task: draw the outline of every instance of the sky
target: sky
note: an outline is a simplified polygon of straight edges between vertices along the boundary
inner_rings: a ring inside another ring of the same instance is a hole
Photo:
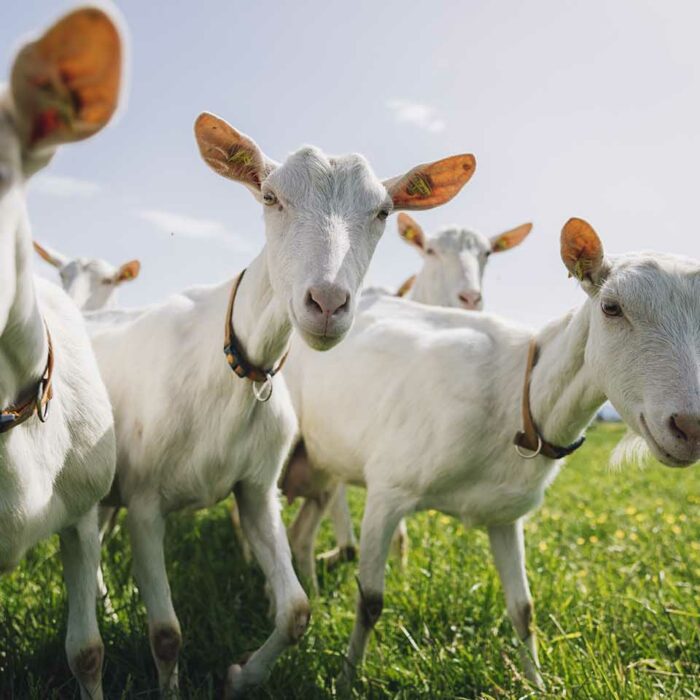
[[[493,235],[530,220],[534,230],[520,247],[490,259],[483,290],[487,309],[537,327],[585,299],[560,262],[558,240],[562,225],[571,215],[585,218],[596,228],[608,253],[650,249],[700,257],[700,238],[696,229],[700,154],[700,4],[691,0],[536,0],[398,2],[306,0],[302,3],[233,0],[181,1],[115,0],[128,32],[129,75],[121,111],[113,123],[95,138],[63,148],[50,165],[29,184],[29,211],[35,238],[71,256],[101,257],[116,264],[138,257],[143,264],[140,279],[123,286],[119,302],[129,307],[151,303],[194,284],[213,283],[236,275],[265,244],[261,207],[244,187],[215,175],[200,159],[191,128],[198,113],[215,112],[252,137],[269,156],[279,161],[302,145],[313,144],[332,154],[362,152],[380,177],[391,177],[422,163],[465,151],[477,155],[476,174],[452,203],[414,216],[427,233],[454,223]],[[60,0],[27,0],[5,4],[0,21],[0,59],[5,81],[21,39],[36,33],[75,4]],[[396,287],[421,265],[418,255],[397,237],[396,218],[391,216],[366,281]],[[37,271],[52,277],[52,271],[37,262]]]

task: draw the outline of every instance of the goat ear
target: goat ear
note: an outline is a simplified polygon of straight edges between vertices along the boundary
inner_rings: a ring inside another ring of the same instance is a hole
[[[130,281],[136,278],[139,274],[141,266],[140,262],[137,260],[132,260],[120,266],[114,277],[114,284],[120,284],[126,281]]]
[[[66,257],[54,251],[42,246],[38,242],[33,242],[34,248],[41,258],[51,265],[59,269],[65,265],[68,261]]]
[[[527,237],[531,230],[533,225],[531,223],[527,223],[505,232],[490,239],[491,245],[491,251],[494,253],[505,251],[517,246]]]
[[[398,216],[398,226],[399,234],[404,241],[418,248],[422,251],[425,249],[425,236],[423,231],[419,224],[410,216],[402,212]]]
[[[11,72],[11,89],[20,133],[25,150],[31,155],[44,150],[44,163],[56,145],[84,139],[98,132],[108,123],[117,107],[121,82],[122,46],[120,35],[112,19],[104,11],[94,8],[81,8],[67,15],[58,21],[39,39],[24,46],[17,55]]]
[[[240,182],[248,187],[256,197],[260,198],[261,184],[277,166],[275,162],[267,158],[254,141],[247,136],[237,131],[225,121],[212,114],[204,112],[197,119],[194,126],[195,136],[202,158],[213,170],[224,177]]]
[[[428,209],[444,204],[453,198],[473,175],[476,165],[475,157],[470,154],[465,154],[446,158],[432,163],[420,165],[405,174],[383,182],[393,201],[394,209],[415,210]]]
[[[561,233],[561,256],[570,276],[576,277],[589,295],[594,295],[607,275],[609,267],[605,260],[603,248],[600,239],[591,225],[583,219],[571,218],[565,224]]]

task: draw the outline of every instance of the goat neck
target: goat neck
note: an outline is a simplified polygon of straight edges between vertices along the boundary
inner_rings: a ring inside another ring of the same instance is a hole
[[[538,334],[539,358],[532,374],[531,389],[531,406],[533,417],[541,435],[551,443],[565,445],[572,444],[589,423],[606,398],[596,381],[585,360],[589,329],[590,302],[587,301],[582,307],[551,323]],[[523,363],[528,350],[524,347]]]

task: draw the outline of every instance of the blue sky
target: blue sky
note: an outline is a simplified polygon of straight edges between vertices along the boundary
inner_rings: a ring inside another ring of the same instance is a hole
[[[522,247],[492,259],[485,277],[486,308],[537,326],[579,302],[584,296],[567,277],[558,257],[558,233],[568,216],[584,216],[596,227],[610,253],[653,248],[700,257],[700,238],[696,228],[700,154],[700,5],[694,2],[629,0],[573,2],[562,0],[406,3],[359,0],[349,3],[308,0],[302,3],[223,1],[200,2],[124,0],[115,2],[128,28],[130,76],[120,117],[95,139],[65,148],[30,187],[30,213],[35,237],[68,254],[102,257],[116,263],[138,256],[143,264],[141,278],[123,289],[120,302],[130,306],[153,302],[192,284],[214,282],[235,275],[263,245],[262,211],[244,187],[215,176],[199,159],[191,124],[201,110],[213,111],[255,139],[276,160],[308,142],[330,153],[362,152],[382,178],[452,153],[474,152],[478,162],[476,174],[457,199],[440,209],[415,215],[428,232],[451,222],[475,227],[490,235],[531,219],[536,227]],[[27,0],[5,4],[0,25],[0,59],[6,77],[19,39],[40,29],[74,4],[58,0]],[[371,267],[367,282],[396,285],[420,265],[417,255],[398,239],[393,216]]]

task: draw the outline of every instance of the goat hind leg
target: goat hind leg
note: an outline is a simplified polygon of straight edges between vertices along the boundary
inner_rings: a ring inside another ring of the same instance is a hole
[[[178,685],[178,658],[182,640],[180,626],[172,604],[170,588],[167,576],[163,546],[165,530],[165,522],[156,500],[145,500],[129,504],[126,521],[130,537],[133,557],[132,567],[135,579],[147,610],[150,642],[152,653],[158,672],[160,689],[163,695],[176,694]]]
[[[314,549],[319,527],[327,506],[331,499],[335,489],[335,485],[329,485],[326,490],[306,498],[295,519],[288,531],[289,543],[294,556],[294,560],[302,580],[314,594],[318,591],[318,584],[316,575]]]
[[[331,499],[328,509],[328,514],[333,524],[337,545],[334,549],[323,553],[317,557],[328,568],[333,568],[342,563],[356,561],[358,554],[358,548],[348,502],[345,484],[340,484]]]
[[[99,539],[101,545],[103,545],[105,540],[111,535],[116,525],[119,508],[115,507],[99,505],[98,508],[98,517]],[[104,577],[102,564],[99,565],[97,575],[97,600],[101,602],[108,617],[116,621],[117,617],[111,601]]]

